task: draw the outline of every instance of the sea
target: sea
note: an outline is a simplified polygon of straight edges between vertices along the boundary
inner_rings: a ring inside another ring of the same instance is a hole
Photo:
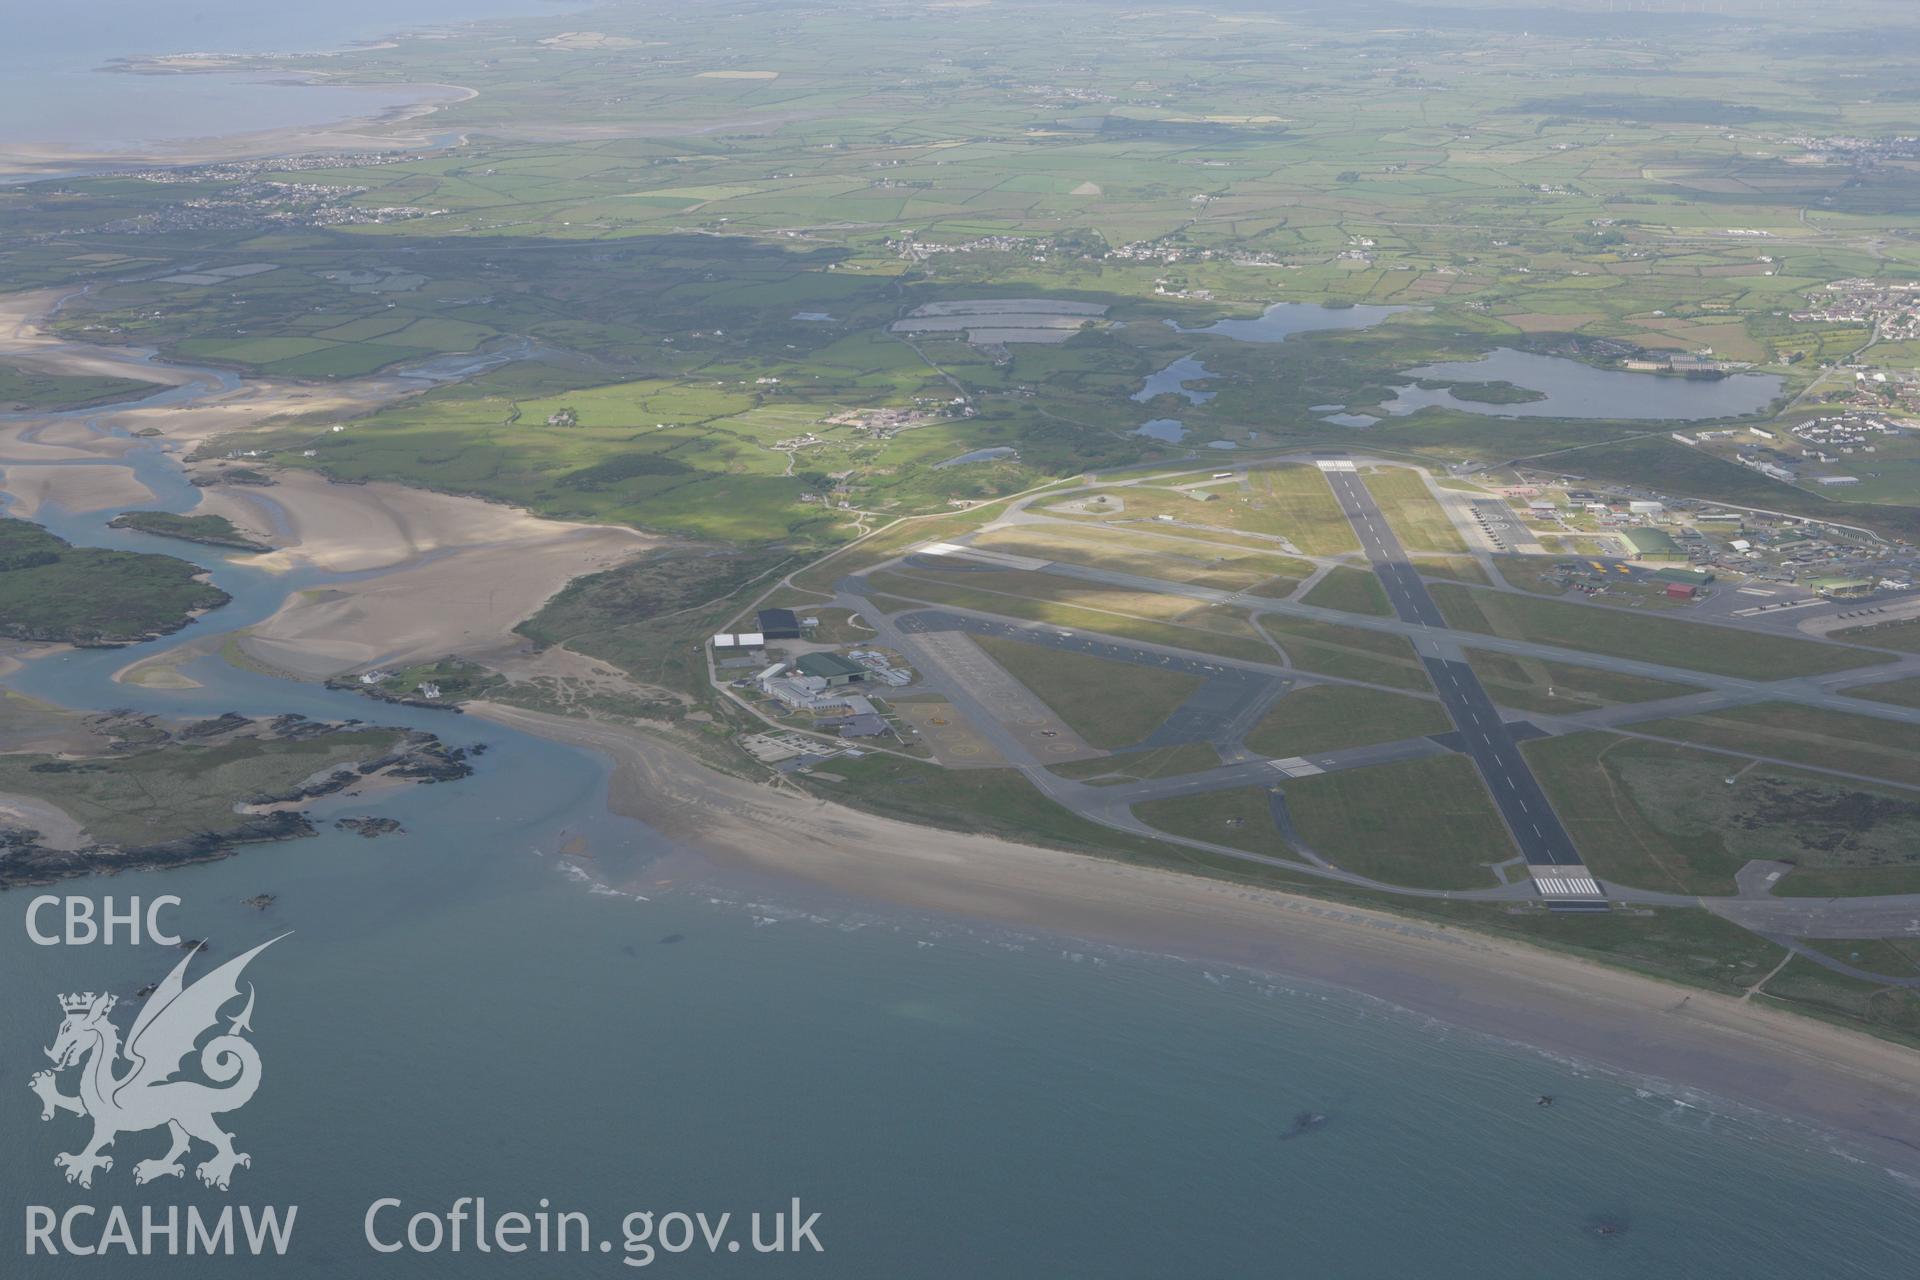
[[[408,31],[581,7],[538,0],[330,0],[324,4],[291,3],[286,0],[92,0],[79,7],[8,0],[0,15],[0,150],[47,149],[65,153],[113,153],[213,136],[338,122],[421,101],[431,96],[403,87],[353,87],[304,84],[287,75],[248,73],[201,75],[132,75],[108,70],[114,60],[182,53],[285,53],[330,51]]]
[[[113,512],[43,510],[36,518],[78,544],[158,551],[199,561],[235,599],[181,634],[131,651],[79,651],[31,661],[0,688],[77,708],[123,707],[175,717],[284,713],[414,725],[479,752],[474,778],[317,803],[321,834],[205,864],[0,894],[0,1277],[608,1277],[646,1271],[702,1277],[979,1278],[1583,1280],[1601,1277],[1877,1280],[1910,1274],[1920,1249],[1920,1189],[1810,1127],[1716,1099],[1709,1088],[1628,1077],[1444,1025],[1354,993],[1189,959],[888,907],[729,874],[605,807],[609,768],[596,756],[453,713],[386,706],[200,658],[183,667],[203,687],[165,691],[110,681],[129,660],[265,618],[288,594],[337,580],[316,570],[273,575],[206,549],[105,527]],[[243,975],[262,1069],[257,1096],[220,1120],[249,1158],[224,1192],[185,1176],[135,1184],[135,1165],[163,1153],[163,1131],[125,1132],[89,1189],[67,1183],[54,1159],[85,1141],[77,1116],[43,1121],[27,1082],[46,1066],[67,992],[115,992],[129,1005],[187,954],[158,942],[38,946],[24,925],[40,892],[126,907],[174,896],[160,919],[172,935],[207,941],[190,978],[270,941]],[[270,1210],[294,1222],[283,1254],[181,1257],[185,1238],[140,1233],[143,1219]],[[227,45],[330,45],[409,15],[443,19],[473,4],[331,5],[362,26],[287,25]],[[491,1222],[585,1214],[587,1240],[565,1252],[478,1251],[474,1199]],[[141,442],[123,459],[173,511],[195,498],[160,444]],[[157,27],[118,34],[128,50],[215,45],[216,36]],[[118,1208],[147,1252],[71,1256],[103,1242]],[[404,831],[370,841],[331,825],[335,816],[390,816]],[[158,397],[183,405],[231,376],[203,370],[200,383]],[[208,0],[206,31],[257,8]],[[33,1226],[51,1221],[58,1253],[25,1253]],[[455,1206],[468,1224],[453,1250]]]

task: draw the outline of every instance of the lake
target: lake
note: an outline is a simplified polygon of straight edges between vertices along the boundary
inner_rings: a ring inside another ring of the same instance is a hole
[[[1225,319],[1189,329],[1170,319],[1165,322],[1178,332],[1226,337],[1249,342],[1282,342],[1297,334],[1307,332],[1371,328],[1394,315],[1411,309],[1404,306],[1360,304],[1343,307],[1309,303],[1283,302],[1269,305],[1260,317],[1249,319]]]
[[[1187,429],[1184,423],[1176,419],[1153,419],[1136,428],[1133,434],[1144,436],[1167,443],[1178,443],[1184,439]]]
[[[1719,379],[1699,379],[1598,368],[1569,358],[1498,348],[1481,360],[1440,363],[1404,370],[1404,377],[1469,382],[1503,381],[1544,394],[1545,398],[1516,404],[1486,404],[1457,398],[1448,388],[1405,387],[1382,406],[1388,414],[1403,415],[1433,406],[1488,416],[1690,421],[1740,416],[1764,410],[1779,393],[1784,380],[1773,374],[1735,373]]]
[[[1141,390],[1131,395],[1130,400],[1143,403],[1163,394],[1179,395],[1193,405],[1202,405],[1215,398],[1215,392],[1190,389],[1186,384],[1204,380],[1212,376],[1202,361],[1192,355],[1186,355],[1172,362],[1164,368],[1147,376]]]

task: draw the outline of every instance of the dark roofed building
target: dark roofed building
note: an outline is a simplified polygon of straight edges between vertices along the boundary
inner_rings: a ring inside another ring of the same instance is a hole
[[[767,639],[794,639],[801,637],[801,629],[797,616],[792,610],[776,608],[759,610],[757,616],[760,633]]]
[[[795,665],[801,674],[824,679],[829,687],[845,685],[855,680],[863,680],[867,674],[867,669],[859,664],[838,654],[821,652],[801,655]]]
[[[863,714],[849,717],[837,724],[839,735],[843,738],[864,738],[886,735],[889,731],[889,726],[884,718],[876,714]]]

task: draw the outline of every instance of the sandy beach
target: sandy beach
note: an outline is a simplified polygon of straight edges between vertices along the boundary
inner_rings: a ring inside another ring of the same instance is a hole
[[[250,656],[275,668],[308,678],[457,654],[476,659],[519,648],[526,642],[511,630],[575,577],[611,567],[660,544],[660,540],[628,529],[550,521],[504,505],[383,483],[336,485],[313,473],[283,472],[271,488],[229,487],[209,491],[197,511],[222,515],[273,540],[279,550],[249,559],[248,564],[277,571],[307,564],[336,573],[378,571],[366,578],[293,594],[273,616],[250,629],[239,643]]]
[[[474,713],[549,738],[592,749],[614,762],[609,804],[714,863],[818,886],[858,898],[1253,968],[1372,995],[1448,1023],[1557,1054],[1812,1121],[1843,1135],[1886,1166],[1920,1172],[1920,1053],[1751,1001],[1680,987],[1520,944],[1358,908],[982,837],[916,827],[713,772],[656,740],[614,727],[480,703]]]

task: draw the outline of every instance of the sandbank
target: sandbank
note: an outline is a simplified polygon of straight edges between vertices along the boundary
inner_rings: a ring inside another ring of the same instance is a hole
[[[283,472],[271,488],[227,487],[207,493],[198,511],[224,515],[248,529],[267,529],[278,550],[248,559],[250,565],[277,570],[309,564],[332,572],[371,572],[371,576],[291,595],[274,614],[239,638],[242,649],[259,662],[309,678],[456,654],[472,658],[511,650],[526,643],[511,630],[575,577],[609,568],[659,545],[660,540],[628,529],[547,520],[505,505],[386,483],[334,484],[313,473]]]
[[[126,467],[92,464],[20,465],[0,464],[0,488],[14,497],[7,514],[30,519],[48,502],[68,512],[84,512],[134,506],[153,501],[153,492]]]

